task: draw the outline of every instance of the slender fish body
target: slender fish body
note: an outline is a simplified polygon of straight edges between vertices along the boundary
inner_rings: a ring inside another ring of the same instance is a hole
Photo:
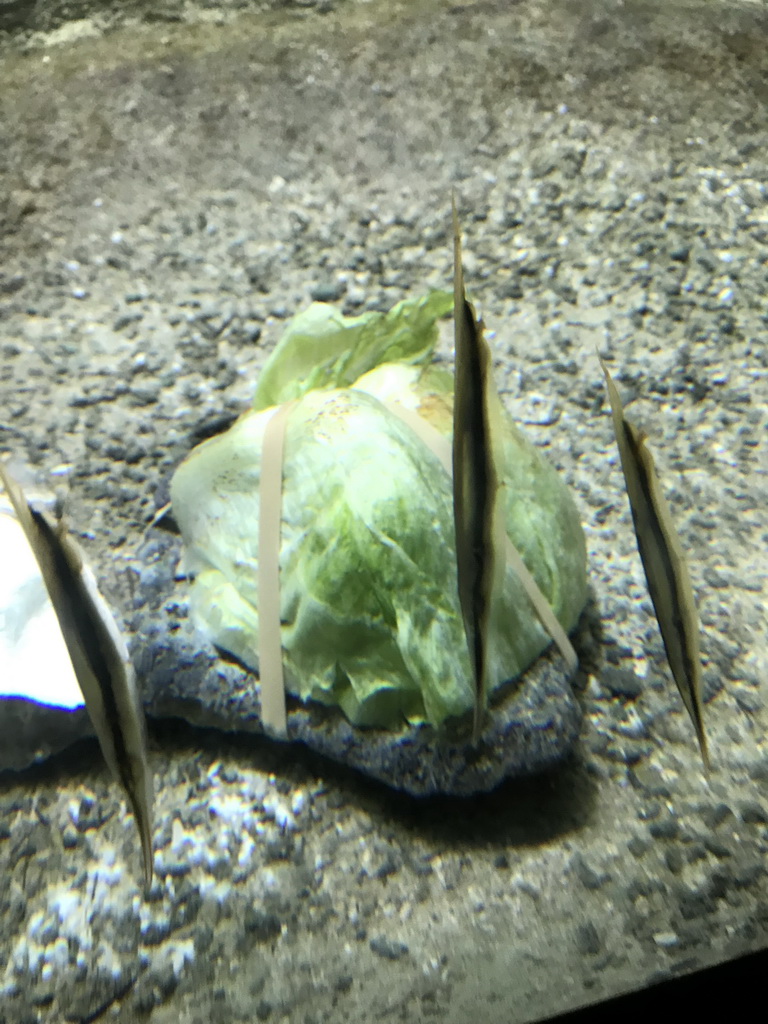
[[[0,480],[8,495],[38,563],[55,612],[91,719],[107,763],[127,794],[141,837],[146,883],[151,883],[153,869],[152,828],[153,786],[148,762],[145,721],[138,694],[134,670],[124,641],[87,565],[78,546],[61,522],[54,524],[47,516],[29,505],[21,489],[0,463]]]
[[[686,558],[673,524],[669,507],[662,491],[645,435],[626,419],[617,389],[604,362],[600,360],[607,384],[616,438],[627,489],[640,556],[672,674],[695,729],[705,767],[709,769],[709,756],[703,722],[703,706],[701,694],[701,666],[699,642],[699,623]]]
[[[454,201],[453,210],[454,238],[454,287],[455,381],[453,423],[453,493],[459,598],[474,680],[475,693],[473,741],[478,741],[488,692],[488,636],[490,619],[501,556],[497,536],[498,531],[497,500],[499,484],[493,457],[492,437],[493,397],[492,363],[490,350],[464,289],[459,225]]]

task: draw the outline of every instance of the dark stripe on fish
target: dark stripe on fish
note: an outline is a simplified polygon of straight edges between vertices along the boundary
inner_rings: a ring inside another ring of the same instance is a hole
[[[113,689],[109,682],[114,671],[109,653],[113,645],[98,615],[94,614],[91,597],[79,569],[74,570],[51,524],[44,515],[30,507],[31,515],[47,547],[55,575],[61,587],[62,595],[68,598],[66,606],[55,609],[61,621],[67,621],[72,628],[62,629],[63,636],[72,657],[74,650],[73,636],[77,638],[98,686],[114,751],[115,765],[119,780],[130,797],[137,822],[143,819],[137,811],[132,791],[134,782],[130,766],[130,758],[120,726],[120,713]]]
[[[124,787],[140,834],[147,886],[151,881],[153,867],[152,830],[153,787],[147,757],[145,723],[136,686],[135,675],[125,644],[76,543],[60,522],[54,525],[46,515],[33,509],[0,461],[0,481],[7,493],[38,565],[61,630],[86,707],[109,768]]]
[[[467,300],[464,287],[459,224],[454,200],[453,207],[454,247],[454,292],[455,370],[453,432],[453,484],[458,593],[475,687],[473,739],[478,741],[487,691],[487,652],[489,625],[497,554],[494,549],[494,516],[498,483],[493,458],[490,417],[491,355],[473,308]]]
[[[709,757],[703,723],[699,645],[699,623],[685,555],[674,527],[668,505],[660,485],[651,453],[645,442],[645,435],[637,430],[624,415],[620,397],[604,361],[600,359],[607,385],[615,433],[639,551],[649,591],[672,675],[695,729],[705,767],[709,768]]]
[[[689,693],[680,692],[690,713],[706,758],[706,748],[702,717],[694,695],[696,688],[696,665],[690,653],[691,644],[678,585],[678,574],[668,545],[665,531],[655,506],[652,486],[645,460],[640,450],[643,445],[642,435],[638,436],[633,426],[624,419],[623,424],[625,440],[631,452],[645,506],[642,512],[646,522],[639,523],[641,513],[636,509],[634,501],[630,504],[639,552],[645,570],[646,580],[669,663],[674,675],[676,666],[680,658]],[[655,574],[652,559],[656,555],[661,562],[664,582],[671,598],[669,610],[665,606],[665,595]],[[646,528],[652,533],[653,545],[649,544],[645,532]],[[669,625],[675,629],[675,636],[669,636]],[[682,638],[683,643],[675,643],[676,638]]]
[[[468,628],[476,685],[480,687],[485,675],[485,645],[481,623],[487,611],[487,596],[482,567],[491,543],[489,518],[486,511],[491,506],[495,492],[495,481],[487,463],[486,450],[490,442],[487,418],[485,414],[484,377],[480,352],[477,344],[468,344],[457,358],[458,370],[467,391],[461,396],[463,407],[461,420],[467,427],[455,441],[461,448],[460,456],[463,472],[454,475],[454,485],[460,507],[464,510],[465,524],[472,539],[469,544],[461,543],[457,535],[457,555],[460,573],[471,589],[471,609],[463,609]],[[476,330],[474,316],[468,302],[464,299],[462,313],[465,329],[472,337]]]

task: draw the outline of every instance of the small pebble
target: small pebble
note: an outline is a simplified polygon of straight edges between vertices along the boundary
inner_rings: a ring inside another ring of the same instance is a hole
[[[383,958],[391,960],[396,960],[400,959],[408,953],[408,946],[403,943],[387,939],[383,937],[375,937],[370,940],[369,945],[372,951]]]

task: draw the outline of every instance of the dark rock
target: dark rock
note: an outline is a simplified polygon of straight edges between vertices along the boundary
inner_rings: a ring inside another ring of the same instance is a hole
[[[688,863],[694,863],[698,861],[706,859],[708,849],[705,843],[697,841],[690,844],[685,851],[685,858]]]
[[[131,324],[139,322],[143,319],[143,314],[139,312],[131,312],[119,315],[115,320],[113,324],[113,329],[115,332],[119,332]]]
[[[267,862],[282,861],[288,861],[292,859],[295,851],[295,845],[293,837],[290,833],[285,832],[269,838],[266,843],[265,848],[265,858]]]
[[[279,917],[275,914],[254,906],[248,906],[245,913],[244,925],[247,934],[251,936],[257,942],[268,942],[280,935],[282,927]]]
[[[650,847],[649,841],[636,836],[629,840],[627,846],[630,852],[635,858],[639,859],[645,855]]]
[[[672,840],[677,837],[679,830],[679,825],[676,819],[672,818],[668,818],[658,822],[655,822],[649,826],[649,832],[654,839],[668,840]]]
[[[71,825],[67,825],[63,830],[62,835],[62,842],[65,849],[71,849],[77,846],[79,839],[77,830]]]
[[[396,873],[399,869],[401,865],[395,857],[390,855],[381,863],[374,873],[374,878],[382,879],[390,876]]]
[[[730,884],[731,880],[728,875],[721,871],[714,871],[709,878],[707,885],[707,894],[713,899],[722,899],[726,897]]]
[[[54,999],[54,992],[49,984],[39,983],[32,987],[28,997],[31,1004],[43,1008],[50,1006]]]
[[[222,881],[232,877],[232,863],[226,855],[222,854],[212,863],[208,865],[208,871],[211,876],[218,881]]]
[[[524,294],[521,284],[518,278],[511,276],[508,280],[497,287],[497,293],[500,298],[516,300],[522,299]]]
[[[740,865],[734,870],[733,877],[733,883],[736,888],[749,888],[762,878],[766,871],[764,864],[759,860],[748,861]]]
[[[600,888],[606,881],[610,880],[610,875],[606,874],[599,874],[590,867],[579,852],[571,860],[570,867],[575,873],[584,887],[591,891]]]
[[[602,942],[595,927],[590,921],[579,926],[576,931],[576,945],[579,952],[583,955],[596,955],[602,950]]]
[[[129,390],[131,404],[135,406],[146,406],[156,403],[159,397],[161,389],[159,384],[146,382],[142,383],[132,384]]]
[[[172,931],[186,926],[195,921],[202,905],[202,900],[198,888],[191,886],[178,897],[178,901],[174,903],[171,909],[169,926]]]
[[[397,960],[408,954],[408,946],[403,943],[389,940],[384,937],[381,936],[370,939],[369,946],[373,952],[382,957],[391,960]]]
[[[197,926],[194,932],[194,945],[196,957],[204,954],[210,947],[213,941],[214,935],[213,929],[208,925]]]
[[[167,962],[161,967],[150,967],[139,979],[134,992],[133,1003],[138,1014],[146,1015],[172,995],[178,985],[178,978],[174,971],[172,963]]]
[[[422,878],[433,875],[434,870],[431,864],[428,860],[419,858],[411,861],[409,866],[415,875]],[[506,861],[506,868],[510,866],[505,854],[501,854],[495,859],[494,864],[498,869],[504,867],[503,861]]]
[[[6,276],[4,273],[0,272],[0,294],[9,295],[21,290],[26,285],[26,279],[24,275],[19,273]]]
[[[327,281],[320,282],[313,286],[310,291],[310,297],[315,301],[328,303],[337,301],[342,298],[346,290],[346,284],[342,281]]]
[[[659,771],[648,765],[639,765],[630,771],[629,776],[633,785],[651,797],[667,799],[672,795],[668,785],[662,781]]]
[[[705,808],[702,812],[702,818],[707,827],[711,829],[717,828],[725,820],[733,815],[732,809],[726,803],[719,803],[712,807]]]
[[[643,688],[642,682],[633,670],[624,668],[618,668],[608,665],[601,670],[600,679],[601,685],[610,692],[611,696],[633,700],[641,695]]]
[[[629,901],[633,902],[640,897],[648,897],[654,892],[664,892],[665,888],[664,884],[660,880],[650,878],[646,876],[641,876],[632,880],[627,887],[626,892]]]
[[[245,268],[245,272],[249,282],[255,289],[264,294],[268,294],[271,289],[274,274],[272,262],[267,256],[252,260]]]
[[[156,868],[158,874],[162,877],[182,878],[189,874],[192,866],[185,860],[166,860],[162,867]]]
[[[38,939],[39,943],[44,946],[52,944],[58,936],[59,932],[59,927],[57,921],[50,920],[45,923],[39,934]]]
[[[733,855],[733,851],[724,843],[715,837],[708,837],[704,844],[707,851],[719,859],[723,859]]]
[[[68,993],[66,1021],[91,1021],[100,1018],[103,1012],[126,988],[126,978],[121,976],[115,977],[112,973],[102,969],[89,971],[87,984],[76,986]]]
[[[702,684],[702,699],[705,704],[709,704],[722,690],[724,686],[723,675],[719,672],[705,671],[703,675]]]
[[[743,822],[747,824],[756,824],[763,825],[768,823],[768,815],[763,807],[759,804],[755,802],[743,803],[740,808],[740,816]]]
[[[734,695],[737,703],[741,710],[749,714],[754,714],[761,710],[764,705],[762,700],[759,695],[745,688],[741,687],[737,689],[734,687]]]
[[[76,741],[93,733],[90,720],[84,707],[70,711],[64,711],[35,703],[22,698],[4,697],[0,702],[2,709],[0,728],[3,738],[0,748],[1,768],[20,769],[43,760],[52,754],[59,752]]]
[[[151,946],[160,944],[170,935],[170,925],[169,921],[164,920],[162,921],[149,921],[146,926],[141,932],[141,939],[144,945]]]
[[[479,745],[470,747],[468,722],[451,723],[440,737],[426,727],[393,733],[382,730],[356,730],[339,712],[319,705],[304,705],[288,697],[288,738],[417,796],[439,792],[463,794],[492,790],[505,777],[527,775],[557,763],[567,754],[578,734],[581,716],[558,657],[550,652],[538,660],[520,684],[500,694]],[[229,662],[223,661],[186,618],[180,620],[171,612],[165,610],[139,618],[142,644],[134,643],[134,657],[144,690],[146,709],[154,717],[181,716],[196,724],[234,730],[261,732],[257,681],[253,675]],[[157,582],[157,564],[153,565],[153,578]]]
[[[682,871],[684,864],[682,853],[678,847],[672,847],[665,852],[665,861],[668,868],[671,873],[677,875]]]
[[[601,752],[601,756],[610,762],[624,764],[631,766],[637,764],[652,754],[652,747],[650,743],[642,741],[634,740],[628,737],[620,737],[622,739],[609,742]]]
[[[706,886],[699,889],[684,890],[679,894],[678,901],[679,913],[684,920],[698,919],[714,912],[716,908],[714,900],[708,887]]]

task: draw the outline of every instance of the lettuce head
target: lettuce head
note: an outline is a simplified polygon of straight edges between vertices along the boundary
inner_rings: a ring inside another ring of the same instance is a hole
[[[458,598],[451,480],[442,462],[417,432],[392,409],[393,402],[417,413],[448,439],[452,429],[452,375],[432,364],[437,319],[451,309],[451,297],[439,292],[417,302],[402,303],[389,313],[347,318],[317,303],[291,324],[262,372],[253,408],[224,433],[196,447],[175,472],[171,490],[174,513],[182,533],[194,618],[213,643],[257,672],[259,664],[257,588],[260,462],[264,427],[278,402],[297,400],[287,419],[284,452],[279,602],[286,688],[302,700],[337,706],[355,725],[399,728],[405,722],[437,725],[473,707],[472,677]],[[586,599],[586,559],[584,537],[573,501],[557,473],[508,418],[500,446],[507,531],[565,630],[573,629]],[[493,614],[489,678],[495,686],[520,676],[550,642],[513,570],[506,568],[502,595]]]

